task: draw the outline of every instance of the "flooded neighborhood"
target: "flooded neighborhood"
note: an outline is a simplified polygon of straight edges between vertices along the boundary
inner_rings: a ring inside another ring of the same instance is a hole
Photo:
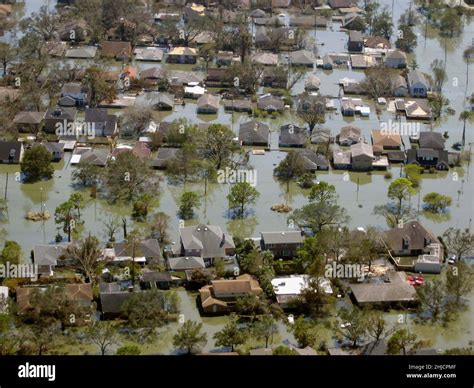
[[[219,2],[174,0],[0,1],[0,237],[0,355],[169,355],[194,354],[267,355],[472,355],[474,342],[474,164],[472,160],[474,137],[474,7],[472,1],[376,0],[232,0]]]

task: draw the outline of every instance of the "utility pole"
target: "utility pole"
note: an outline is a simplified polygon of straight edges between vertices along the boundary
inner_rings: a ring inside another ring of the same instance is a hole
[[[6,176],[5,188],[4,197],[5,202],[7,199],[8,182],[9,178],[9,174],[7,171]]]

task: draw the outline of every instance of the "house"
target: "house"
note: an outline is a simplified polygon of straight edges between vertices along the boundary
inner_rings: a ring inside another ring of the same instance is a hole
[[[429,90],[431,90],[430,85],[423,73],[417,70],[410,70],[408,73],[407,78],[410,96],[415,97],[420,97],[425,98]]]
[[[310,149],[301,149],[296,151],[301,157],[303,162],[303,166],[307,172],[311,172],[312,173],[316,171],[321,170],[325,171],[329,170],[329,163],[325,155],[320,154]]]
[[[429,131],[421,131],[419,134],[419,147],[425,149],[444,150],[445,146],[445,140],[441,133],[437,132]]]
[[[310,275],[292,275],[287,277],[278,277],[271,280],[271,282],[276,298],[278,304],[283,308],[291,307],[292,302],[299,299],[302,292],[310,286]],[[325,278],[319,278],[318,281],[321,288],[325,294],[332,294],[333,292],[330,281]]]
[[[407,151],[407,164],[416,164],[426,169],[433,168],[440,170],[449,170],[449,160],[448,151],[444,150],[440,150],[425,148],[419,148],[417,149],[411,149]]]
[[[386,38],[379,36],[371,36],[364,39],[364,46],[371,49],[379,49],[386,50],[391,48],[391,44],[390,43]]]
[[[425,228],[422,224],[417,221],[410,221],[402,225],[402,227],[396,227],[384,232],[383,239],[392,256],[417,256],[431,253],[431,245],[434,244],[441,245],[441,244],[437,237],[429,230]]]
[[[65,57],[71,59],[94,59],[96,55],[97,49],[97,47],[91,46],[81,46],[83,47],[73,48],[66,50]]]
[[[106,108],[87,108],[85,112],[85,122],[88,127],[93,129],[95,136],[101,136],[103,137],[112,136],[117,133],[118,129],[117,124],[117,116],[112,114],[108,114]]]
[[[233,279],[223,280],[213,280],[210,285],[206,285],[199,290],[201,305],[203,312],[210,314],[226,313],[233,310],[237,299],[251,294],[258,296],[262,294],[263,292],[257,279],[250,275],[244,274]]]
[[[284,101],[281,99],[272,95],[268,94],[260,97],[259,98],[257,104],[257,108],[261,110],[263,110],[267,112],[283,112],[284,108]]]
[[[371,170],[374,159],[373,149],[371,145],[361,142],[351,145],[351,166],[352,170],[358,170],[360,171]]]
[[[280,130],[279,141],[279,147],[294,147],[299,148],[304,147],[306,142],[308,139],[308,135],[307,131],[303,128],[292,124],[286,124],[281,126]]]
[[[321,83],[320,79],[314,74],[310,74],[310,75],[306,77],[304,85],[305,90],[308,91],[318,91],[320,87]]]
[[[231,81],[229,78],[228,73],[228,69],[222,68],[210,68],[207,73],[206,82],[206,86],[211,87],[218,87],[229,86]]]
[[[125,303],[126,303],[133,294],[133,290],[129,290],[123,291],[118,283],[99,283],[100,303],[100,310],[101,310],[103,319],[111,319],[116,318],[122,316]]]
[[[134,49],[135,59],[135,60],[139,61],[156,62],[161,62],[163,58],[164,54],[163,50],[157,47],[142,47],[138,48],[138,47]]]
[[[225,100],[223,101],[224,105],[224,109],[227,111],[244,112],[248,112],[248,113],[252,112],[252,104],[251,100],[243,99],[237,100],[234,99],[230,100]]]
[[[115,243],[113,247],[113,252],[109,253],[109,254],[115,262],[126,261],[131,261],[133,255],[133,261],[137,263],[163,263],[163,258],[158,240],[150,238],[151,239],[146,239],[139,242],[133,246],[125,242]]]
[[[101,54],[103,57],[110,58],[121,61],[127,61],[131,60],[133,56],[132,51],[132,46],[130,42],[112,41],[102,41],[100,44],[101,50]]]
[[[323,56],[321,60],[321,67],[325,70],[332,70],[334,66],[334,61],[332,57],[326,54],[326,55]]]
[[[19,164],[23,157],[24,150],[23,143],[16,141],[0,141],[0,164]]]
[[[51,108],[46,111],[44,119],[44,132],[52,134],[61,134],[61,130],[64,134],[69,133],[71,129],[75,132],[76,126],[77,110],[74,108],[66,108],[57,106],[57,107]]]
[[[183,257],[170,257],[166,260],[168,261],[168,266],[171,271],[175,271],[179,272],[183,271],[201,269],[207,268],[202,257],[197,257],[181,256]]]
[[[187,85],[194,86],[199,85],[203,83],[204,77],[197,73],[187,71],[175,70],[171,70],[169,80],[171,86],[180,86]]]
[[[108,151],[104,149],[76,148],[76,149],[71,159],[71,164],[86,163],[101,167],[105,167],[109,159],[110,155]]]
[[[408,86],[406,81],[405,78],[400,75],[396,75],[393,79],[393,95],[396,97],[404,97],[408,95],[409,89],[408,91]]]
[[[350,125],[348,126],[342,127],[338,138],[338,143],[342,146],[350,146],[359,142],[362,140],[361,133],[361,129],[357,127]]]
[[[333,165],[335,169],[349,169],[351,166],[351,150],[343,151],[339,149],[335,149],[333,152]]]
[[[151,150],[147,143],[148,142],[141,141],[137,141],[134,146],[132,150],[132,154],[138,158],[145,161],[149,159],[151,155]]]
[[[349,8],[357,6],[357,1],[355,0],[329,0],[328,3],[331,8],[334,9]]]
[[[198,50],[194,48],[188,47],[174,47],[168,52],[167,57],[167,62],[170,63],[191,64],[195,64],[197,60],[198,54]]]
[[[153,98],[154,107],[158,110],[162,111],[167,110],[172,110],[174,107],[174,95],[169,93],[158,93],[154,99]]]
[[[432,116],[431,108],[426,101],[416,100],[418,101],[406,101],[404,105],[405,105],[405,114],[407,119],[412,119],[431,120]]]
[[[375,57],[371,55],[361,54],[352,54],[351,56],[350,54],[351,67],[354,69],[365,69],[367,68],[376,66],[376,62]]]
[[[290,259],[296,256],[299,248],[303,246],[304,238],[301,230],[296,231],[267,232],[261,232],[261,249],[270,251],[273,255],[275,259]]]
[[[401,69],[406,68],[407,64],[407,58],[406,53],[400,50],[394,50],[386,54],[385,59],[385,65],[388,67],[392,68]]]
[[[163,68],[153,67],[148,69],[144,70],[140,73],[140,79],[142,80],[149,81],[154,84],[158,83],[158,81],[162,80],[167,78],[167,72]]]
[[[348,51],[353,52],[361,52],[363,51],[364,43],[363,37],[361,32],[359,31],[349,31],[348,47]]]
[[[270,147],[270,129],[268,125],[262,122],[253,120],[248,122],[241,124],[239,130],[239,140],[243,146],[260,146],[268,148]]]
[[[171,273],[164,271],[165,272],[155,271],[145,271],[142,275],[140,281],[141,287],[144,289],[151,289],[155,288],[163,290],[167,290],[170,288],[170,284],[172,280]]]
[[[166,169],[170,163],[176,160],[177,153],[179,150],[179,148],[171,148],[167,147],[167,148],[162,147],[158,149],[158,152],[156,157],[151,163],[152,167],[156,169]]]
[[[85,308],[90,308],[92,304],[93,298],[93,292],[91,283],[79,283],[77,284],[65,284],[64,289],[65,295],[67,300],[74,303],[80,307]]]
[[[295,66],[313,67],[316,61],[315,57],[313,53],[313,52],[306,50],[297,50],[299,51],[294,51],[289,54],[289,61],[290,65]]]
[[[350,284],[351,295],[357,305],[362,306],[372,305],[387,306],[395,306],[401,304],[410,306],[416,304],[417,296],[415,288],[406,281],[406,272],[398,272],[392,271],[387,273],[386,281],[374,282],[358,284]]]
[[[26,313],[35,309],[32,299],[39,293],[44,292],[48,289],[45,287],[33,287],[24,286],[16,288],[16,295],[17,311],[20,316]]]
[[[40,129],[45,113],[45,112],[22,111],[16,114],[13,121],[17,128],[19,132],[33,133],[37,133]]]
[[[53,163],[54,162],[58,162],[63,159],[64,153],[64,149],[65,145],[64,143],[52,142],[44,142],[40,143],[36,143],[40,145],[41,145],[47,149],[51,154]]]
[[[371,134],[374,151],[377,149],[382,151],[389,150],[400,150],[402,142],[401,136],[397,133],[391,134],[385,132],[387,131],[379,130],[373,130]]]
[[[214,258],[223,258],[235,255],[235,245],[232,236],[224,233],[219,226],[211,225],[200,224],[192,226],[184,227],[179,229],[180,235],[180,243],[175,245],[173,251],[173,256],[194,256],[203,258],[207,266],[212,263]]]
[[[84,107],[89,104],[89,95],[86,88],[79,83],[71,82],[63,85],[58,103],[59,106],[64,107]]]
[[[200,114],[215,114],[218,112],[219,108],[220,97],[209,94],[203,94],[197,101],[197,112]]]
[[[241,58],[240,55],[236,55],[231,51],[218,51],[217,55],[216,56],[216,64],[219,66],[229,66],[237,62],[241,62]]]
[[[265,52],[260,52],[253,54],[251,57],[251,61],[254,63],[265,66],[277,66],[279,61],[278,56],[279,55],[271,53]]]
[[[58,263],[58,259],[62,258],[66,253],[66,246],[60,245],[54,244],[56,245],[35,245],[33,249],[32,255],[33,263],[37,266],[37,270],[39,275],[52,276],[54,275],[54,270]]]
[[[312,144],[326,144],[330,143],[332,139],[331,134],[331,130],[327,128],[315,128],[312,133],[311,136],[310,140]]]
[[[356,107],[353,101],[352,100],[347,98],[343,98],[340,103],[341,107],[341,112],[343,116],[354,116],[356,111]]]

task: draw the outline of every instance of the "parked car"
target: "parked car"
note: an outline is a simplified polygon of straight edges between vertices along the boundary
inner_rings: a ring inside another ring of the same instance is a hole
[[[448,264],[451,264],[452,265],[456,263],[457,259],[456,255],[451,255],[448,259]]]

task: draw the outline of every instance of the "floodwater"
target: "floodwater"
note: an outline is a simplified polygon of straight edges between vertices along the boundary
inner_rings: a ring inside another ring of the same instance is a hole
[[[289,121],[300,122],[291,110],[280,117],[264,119],[272,128],[272,151],[260,156],[251,155],[250,163],[257,172],[257,190],[261,193],[257,203],[251,207],[247,218],[240,220],[230,219],[226,197],[230,187],[225,184],[208,184],[207,196],[204,196],[204,182],[171,185],[164,176],[157,194],[159,205],[154,211],[163,211],[171,217],[170,233],[174,241],[178,241],[178,229],[177,202],[184,189],[202,193],[202,202],[195,219],[187,223],[204,222],[219,225],[235,236],[254,237],[263,231],[288,229],[288,215],[271,212],[272,204],[287,203],[295,209],[307,203],[307,192],[293,183],[287,193],[286,185],[278,182],[273,175],[273,169],[285,156],[285,152],[278,151],[278,128]],[[71,186],[71,174],[74,168],[69,165],[70,154],[66,154],[65,160],[55,165],[54,180],[32,184],[23,184],[14,178],[20,167],[0,165],[0,191],[8,200],[8,219],[1,225],[8,233],[8,238],[15,240],[22,246],[26,261],[34,244],[52,243],[58,230],[53,217],[44,223],[24,220],[28,210],[41,210],[41,203],[53,215],[56,207],[67,199],[73,190]],[[440,38],[430,27],[425,40],[423,26],[417,27],[418,45],[414,53],[421,71],[430,73],[430,65],[434,59],[444,59],[446,50],[448,80],[443,90],[456,114],[450,116],[446,114],[440,121],[432,124],[432,129],[441,133],[448,132],[447,148],[461,140],[462,124],[458,119],[459,113],[466,108],[466,97],[474,91],[474,73],[470,67],[470,84],[466,88],[466,66],[462,59],[463,50],[471,43],[474,36],[474,23],[472,19],[465,27],[462,36],[451,39]],[[317,173],[317,178],[335,185],[340,198],[340,204],[346,208],[351,218],[350,227],[373,225],[386,228],[384,219],[373,214],[373,207],[387,202],[386,195],[390,180],[384,178],[384,172],[362,173],[349,173],[349,181],[341,170]],[[474,185],[472,184],[474,163],[445,172],[423,175],[419,198],[432,191],[451,196],[454,203],[445,217],[428,217],[420,211],[419,220],[438,235],[451,226],[461,228],[471,227],[473,212]],[[465,346],[474,338],[473,295],[469,297],[470,309],[457,321],[446,329],[435,326],[416,326],[414,330],[422,336],[435,338],[434,346],[441,349],[457,346]],[[83,212],[84,230],[105,240],[105,229],[101,221],[111,216],[129,217],[132,206],[112,205],[103,200],[90,198],[88,190],[83,192],[88,204]],[[196,115],[195,101],[188,100],[186,105],[171,112],[156,112],[156,119],[168,121],[183,117],[194,123],[225,123],[238,134],[239,124],[251,119],[245,114],[229,114],[220,109],[217,115]],[[366,139],[370,141],[370,131],[380,128],[380,122],[395,118],[384,109],[379,118],[372,103],[370,118],[344,118],[338,111],[327,115],[326,127],[330,128],[334,137],[340,128],[351,123],[361,128]],[[347,37],[344,32],[340,32],[337,23],[327,30],[317,29],[316,38],[319,55],[344,50]],[[316,70],[321,80],[321,94],[337,97],[339,91],[338,80],[344,77],[363,79],[363,72],[337,69],[330,72]],[[225,323],[225,318],[202,318],[209,337]],[[193,319],[200,320],[193,305],[194,297],[187,301],[185,292],[181,297],[183,313],[193,315]],[[25,15],[38,10],[46,1],[26,1],[25,9],[18,9],[19,15]],[[394,22],[408,6],[409,1],[395,1]],[[467,150],[474,141],[473,122],[468,122],[466,132]],[[140,71],[160,64],[138,62],[134,64]],[[292,96],[303,91],[304,78],[292,88]],[[399,177],[400,166],[391,166],[393,178]],[[187,70],[188,66],[162,64],[168,68]],[[417,210],[419,200],[417,195],[411,199],[412,206]],[[391,1],[385,0],[381,2],[391,9]],[[122,63],[112,62],[110,67],[118,68]],[[422,124],[421,130],[430,130],[430,125]],[[314,39],[314,31],[309,31],[308,36]],[[120,230],[115,237],[122,239]],[[405,144],[409,146],[408,138],[404,137]],[[281,338],[292,337],[286,333]],[[139,222],[136,227],[144,228]],[[208,343],[207,350],[213,347]]]

